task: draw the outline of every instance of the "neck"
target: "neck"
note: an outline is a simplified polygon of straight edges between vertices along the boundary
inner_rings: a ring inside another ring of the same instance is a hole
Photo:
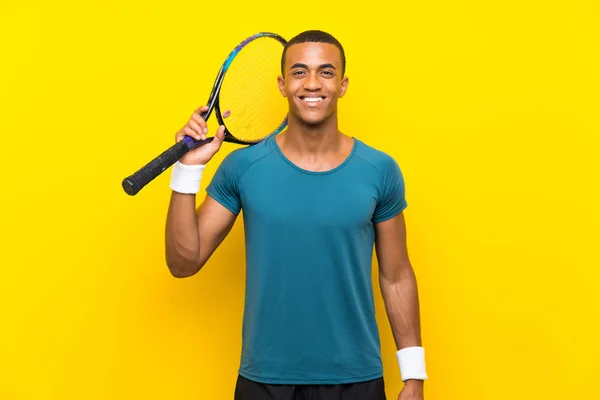
[[[299,154],[311,154],[315,155],[338,151],[345,136],[338,130],[338,125],[337,116],[333,115],[322,123],[317,125],[306,124],[293,115],[289,115],[288,120],[288,128],[282,134],[278,135],[278,142],[281,147],[292,151]]]

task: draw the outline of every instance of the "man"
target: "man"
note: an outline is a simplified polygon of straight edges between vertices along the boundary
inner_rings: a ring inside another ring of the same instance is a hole
[[[243,208],[247,262],[242,358],[235,390],[235,400],[340,399],[385,399],[382,365],[371,283],[372,251],[375,246],[380,270],[380,287],[398,351],[397,356],[404,385],[398,400],[423,400],[423,381],[427,378],[421,341],[416,279],[407,254],[403,211],[406,206],[403,177],[397,164],[391,157],[338,130],[337,104],[348,88],[343,47],[333,36],[321,31],[306,31],[290,40],[282,55],[282,75],[278,81],[279,89],[289,102],[288,128],[258,144],[231,152],[219,166],[207,190],[207,196],[197,210],[195,198],[205,166],[222,145],[224,127],[219,127],[211,144],[194,149],[174,165],[171,186],[173,190],[166,223],[166,260],[172,275],[179,278],[191,276],[199,271],[231,229],[239,213]],[[200,107],[176,136],[177,142],[187,135],[199,139],[206,138],[206,122],[199,116],[208,108]]]

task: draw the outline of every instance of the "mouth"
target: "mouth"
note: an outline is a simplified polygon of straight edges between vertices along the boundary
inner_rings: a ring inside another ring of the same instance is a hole
[[[310,96],[299,96],[299,99],[304,103],[310,106],[315,106],[321,103],[326,97],[324,96],[317,96],[314,95]]]

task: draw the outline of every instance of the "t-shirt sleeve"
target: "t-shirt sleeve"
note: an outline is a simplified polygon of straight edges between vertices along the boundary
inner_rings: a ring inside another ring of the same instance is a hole
[[[209,195],[234,214],[238,215],[241,209],[241,204],[239,192],[239,163],[236,162],[235,151],[226,156],[217,169],[211,181],[206,190]]]
[[[378,199],[373,218],[374,223],[382,222],[391,218],[397,215],[407,207],[407,202],[405,196],[405,185],[403,175],[397,162],[389,157],[382,172],[380,183],[380,198]]]

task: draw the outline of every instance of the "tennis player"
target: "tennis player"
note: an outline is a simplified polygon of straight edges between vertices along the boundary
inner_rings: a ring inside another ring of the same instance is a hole
[[[417,282],[407,251],[404,210],[407,206],[403,176],[397,162],[387,154],[341,132],[338,127],[338,101],[347,92],[349,81],[345,73],[346,59],[342,45],[330,34],[320,31],[305,31],[289,41],[282,54],[282,74],[278,81],[279,89],[289,104],[288,128],[256,145],[234,150],[224,158],[207,187],[207,197],[196,210],[196,195],[200,190],[203,170],[222,145],[224,128],[219,126],[213,142],[190,151],[173,166],[170,186],[172,193],[166,224],[166,260],[173,277],[182,278],[197,274],[227,235],[242,209],[246,242],[246,284],[241,361],[234,394],[236,400],[284,400],[303,399],[326,400],[385,400],[383,373],[371,275],[373,249],[378,259],[380,288],[397,348],[396,356],[404,385],[398,400],[422,400],[426,373],[424,349],[421,342]],[[176,136],[177,142],[187,135],[203,139],[207,133],[206,123],[199,115],[208,108],[200,107]]]

